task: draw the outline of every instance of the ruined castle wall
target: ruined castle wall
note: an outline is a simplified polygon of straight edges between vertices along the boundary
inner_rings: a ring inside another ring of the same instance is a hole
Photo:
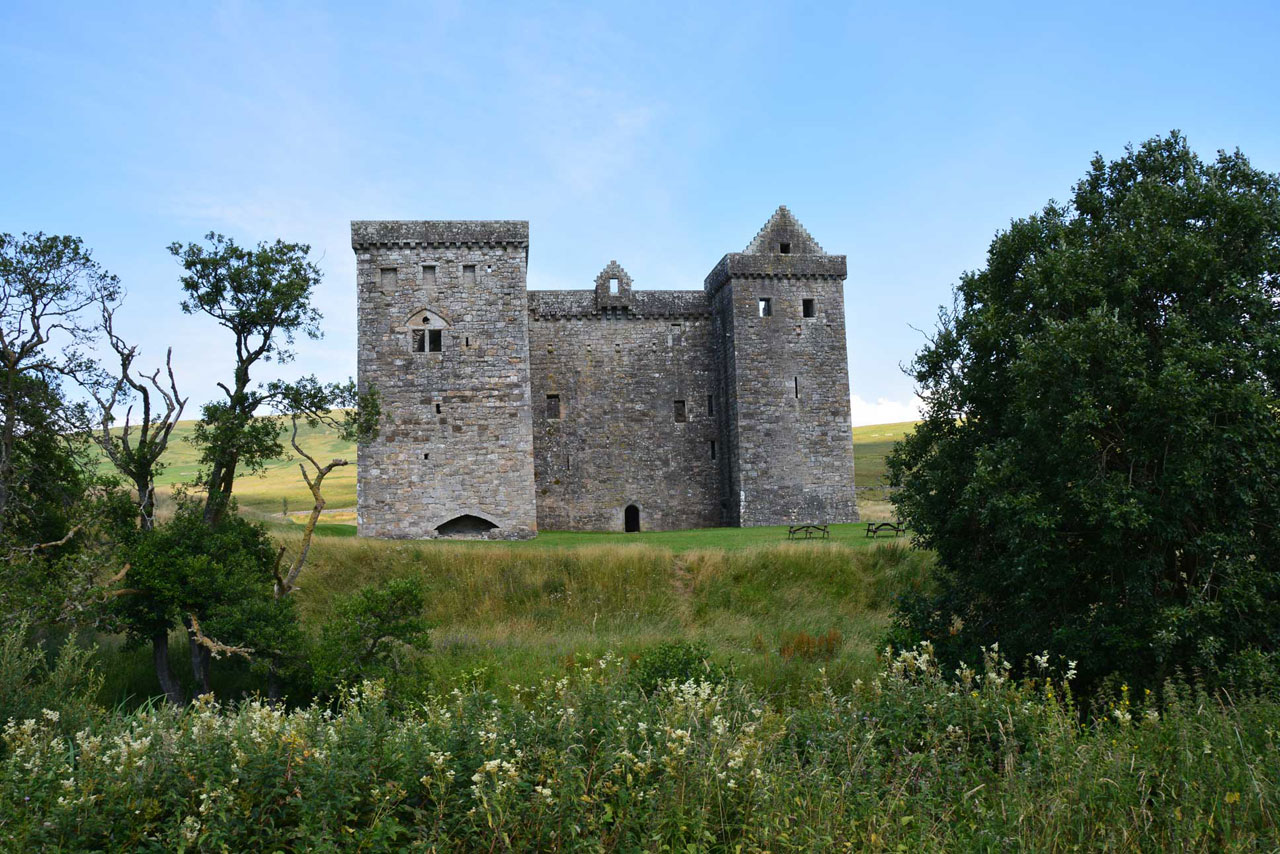
[[[626,286],[616,298],[585,291],[530,291],[530,356],[533,396],[533,433],[539,526],[564,530],[624,530],[624,508],[638,506],[641,530],[668,530],[722,525],[720,466],[723,450],[718,430],[719,400],[710,415],[707,399],[718,392],[711,317],[706,296],[702,291],[635,291]],[[548,412],[547,395],[558,395],[559,418]],[[684,400],[686,421],[676,421],[675,403]],[[717,460],[711,459],[711,442],[717,443]]]
[[[380,437],[359,449],[358,484],[358,527],[361,536],[408,538],[434,537],[439,526],[466,514],[499,526],[489,536],[524,537],[536,531],[530,400],[526,282],[528,227],[525,222],[352,222],[352,243],[358,259],[358,381],[363,390],[375,384],[381,393],[384,419]],[[439,333],[440,352],[430,352],[431,332]],[[423,352],[415,352],[414,335],[421,332]]]

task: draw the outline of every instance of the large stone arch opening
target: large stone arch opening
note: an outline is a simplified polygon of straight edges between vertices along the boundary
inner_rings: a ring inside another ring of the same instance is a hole
[[[436,530],[438,535],[442,537],[453,537],[482,536],[499,527],[496,523],[482,517],[471,514],[461,514],[437,526]]]

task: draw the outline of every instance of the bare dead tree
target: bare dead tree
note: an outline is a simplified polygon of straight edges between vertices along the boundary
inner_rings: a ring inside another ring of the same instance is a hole
[[[155,500],[155,478],[163,469],[162,458],[173,430],[180,418],[187,402],[179,393],[172,366],[172,347],[167,350],[165,363],[166,383],[160,381],[160,367],[148,374],[134,368],[139,348],[125,342],[114,330],[115,305],[102,301],[101,306],[103,332],[118,360],[119,368],[104,391],[94,390],[94,397],[99,409],[99,431],[96,441],[120,473],[130,480],[136,492],[140,526],[144,531],[154,528]],[[126,410],[122,428],[116,433],[111,432],[117,406],[134,396],[138,398],[140,419],[135,427],[132,421],[134,407],[131,403]]]

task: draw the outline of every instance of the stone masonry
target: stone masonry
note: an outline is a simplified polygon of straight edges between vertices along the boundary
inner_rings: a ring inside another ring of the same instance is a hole
[[[828,255],[783,206],[743,252],[725,255],[698,290],[638,290],[616,261],[604,267],[591,290],[526,291],[528,223],[353,221],[352,242],[358,261],[359,383],[380,389],[385,422],[379,438],[358,450],[358,523],[361,536],[416,538],[443,536],[528,537],[541,528],[561,530],[647,530],[857,521],[843,303],[844,256]]]

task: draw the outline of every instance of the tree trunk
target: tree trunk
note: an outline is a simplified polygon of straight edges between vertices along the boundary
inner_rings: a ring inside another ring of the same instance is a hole
[[[155,631],[152,637],[153,659],[156,675],[168,702],[175,705],[182,705],[185,701],[180,684],[173,673],[170,665],[168,628]]]
[[[187,628],[192,671],[198,693],[210,693],[210,651],[198,642],[193,626],[189,618],[184,618],[184,624]]]

